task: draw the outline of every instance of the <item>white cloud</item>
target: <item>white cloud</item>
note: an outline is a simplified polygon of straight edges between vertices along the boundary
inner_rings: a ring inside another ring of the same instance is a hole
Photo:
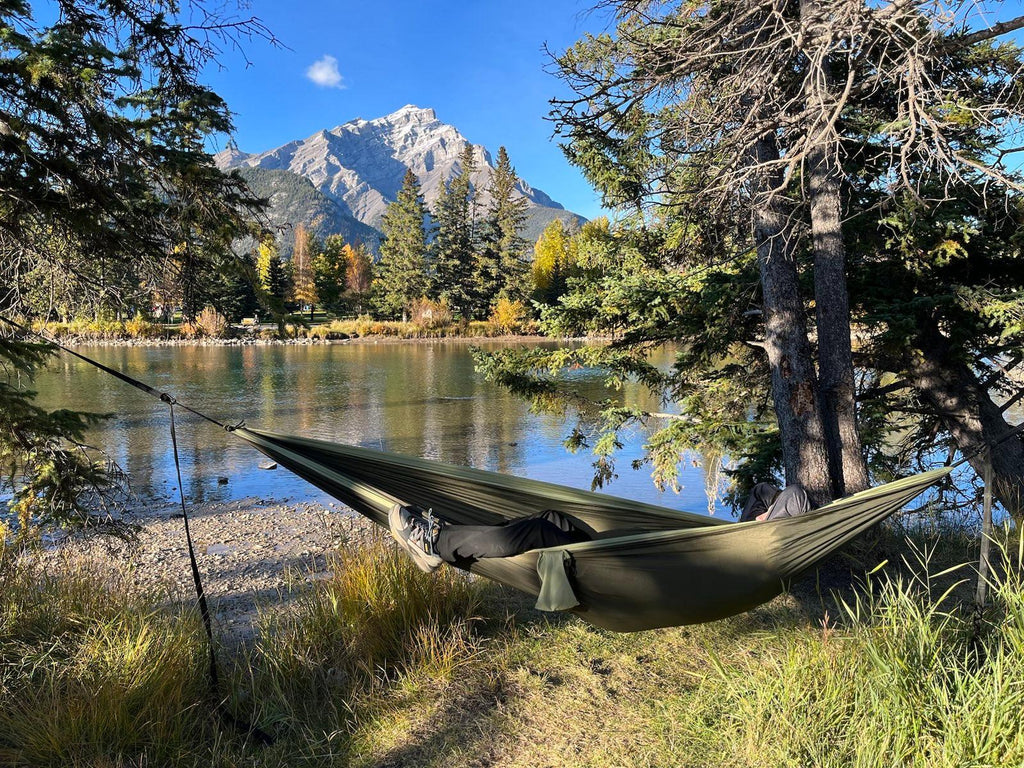
[[[345,88],[342,76],[339,71],[337,59],[333,56],[325,54],[322,58],[312,64],[306,71],[306,76],[313,82],[319,86],[327,88],[334,88],[341,89]]]

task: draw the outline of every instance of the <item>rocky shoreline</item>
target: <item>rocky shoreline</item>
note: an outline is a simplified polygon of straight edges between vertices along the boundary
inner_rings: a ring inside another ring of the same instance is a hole
[[[330,574],[330,555],[341,547],[363,543],[387,533],[340,503],[322,504],[310,501],[284,501],[255,497],[240,500],[189,505],[189,521],[199,568],[213,618],[215,636],[225,645],[254,640],[261,612],[272,612],[288,604],[289,587],[318,580]],[[180,505],[163,501],[138,507],[129,516],[140,528],[134,540],[126,541],[104,536],[68,539],[40,554],[43,559],[101,561],[110,572],[142,589],[165,592],[171,602],[193,603],[195,596]]]
[[[111,338],[107,339],[72,336],[57,339],[62,345],[69,346],[149,347],[204,346],[212,347],[233,346],[340,345],[363,344],[393,344],[410,343],[417,344],[445,342],[477,344],[482,343],[535,343],[545,341],[592,341],[601,339],[555,338],[537,335],[511,335],[507,336],[442,336],[420,337],[378,336],[351,337],[344,339],[298,338],[281,339],[252,336],[225,338]]]

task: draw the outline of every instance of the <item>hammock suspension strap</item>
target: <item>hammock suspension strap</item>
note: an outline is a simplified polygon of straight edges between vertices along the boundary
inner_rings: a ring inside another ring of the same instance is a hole
[[[184,494],[178,447],[176,436],[173,398],[168,404],[170,432],[181,510],[181,517],[183,521],[192,576],[197,597],[197,602],[208,640],[209,652],[209,674],[211,687],[216,699],[219,700],[219,680],[211,618],[195,553],[193,539],[191,535],[188,512]]]
[[[237,729],[253,736],[260,743],[268,746],[274,739],[261,729],[235,716],[224,707],[225,701],[220,694],[220,679],[216,657],[211,615],[206,597],[196,556],[182,480],[182,475],[176,433],[174,410],[176,406],[230,432],[245,426],[243,421],[233,424],[225,424],[218,420],[179,402],[173,395],[161,391],[118,370],[111,368],[13,320],[0,315],[0,319],[27,335],[33,335],[71,355],[167,404],[169,411],[169,426],[181,511],[180,516],[183,522],[190,564],[190,568],[199,610],[208,642],[209,656],[208,672],[211,690],[218,714]]]

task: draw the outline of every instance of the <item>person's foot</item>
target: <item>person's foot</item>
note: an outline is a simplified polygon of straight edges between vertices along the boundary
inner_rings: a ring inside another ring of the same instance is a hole
[[[413,508],[395,504],[388,515],[390,532],[402,549],[406,551],[420,570],[428,573],[437,569],[443,561],[438,555],[435,548],[439,527],[436,522],[426,519]]]

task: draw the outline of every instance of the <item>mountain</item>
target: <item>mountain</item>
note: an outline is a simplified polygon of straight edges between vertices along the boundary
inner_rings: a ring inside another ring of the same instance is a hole
[[[220,168],[258,169],[296,174],[305,178],[338,208],[340,214],[377,229],[386,206],[397,196],[405,170],[409,168],[418,176],[427,205],[432,206],[446,182],[460,171],[459,157],[468,142],[455,127],[439,121],[434,111],[408,105],[391,114],[371,120],[357,119],[265,152],[252,154],[230,149],[217,153],[215,160]],[[543,192],[520,180],[518,191],[528,202],[528,219],[524,237],[533,241],[551,219],[560,218],[575,224],[582,223],[583,218],[565,209]],[[479,210],[485,211],[489,202],[488,191],[493,165],[490,153],[482,145],[473,145],[476,169],[470,179],[479,194]]]
[[[317,189],[308,179],[286,170],[272,170],[256,167],[242,167],[239,172],[254,193],[259,197],[268,199],[270,204],[267,214],[272,225],[279,229],[278,238],[282,257],[289,260],[294,246],[294,237],[290,228],[301,222],[322,241],[329,234],[341,234],[347,243],[364,243],[375,251],[379,245],[381,235],[377,230],[357,220],[347,213],[332,199]]]

